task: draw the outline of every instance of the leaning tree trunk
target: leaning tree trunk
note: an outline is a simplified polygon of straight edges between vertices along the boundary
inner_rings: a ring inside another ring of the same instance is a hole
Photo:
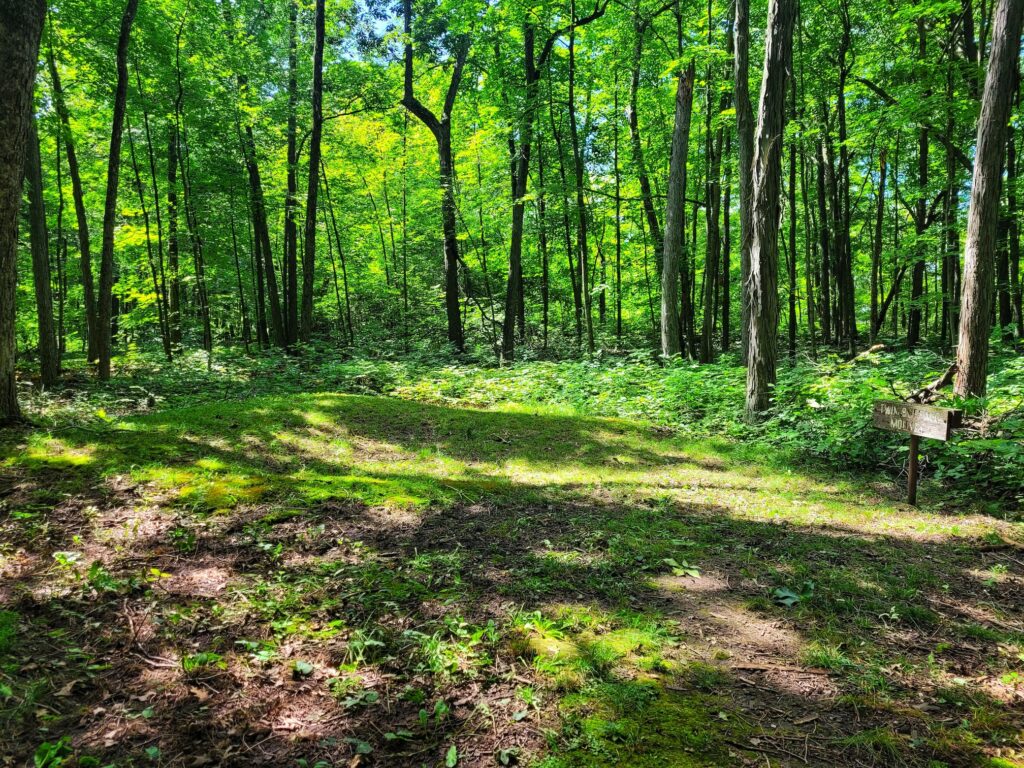
[[[304,341],[308,341],[312,327],[313,315],[314,270],[315,266],[317,196],[319,186],[318,175],[320,161],[322,125],[323,59],[324,35],[324,0],[316,0],[315,21],[315,35],[312,96],[313,114],[313,123],[310,142],[310,148],[303,258],[303,286],[300,319],[300,338]]]
[[[965,253],[959,338],[957,357],[958,374],[955,386],[955,394],[965,397],[986,395],[988,346],[992,310],[994,253],[998,225],[1002,157],[1010,111],[1017,49],[1020,41],[1024,4],[1018,0],[1000,0],[994,17],[992,47],[983,95],[969,208]]]
[[[772,0],[769,10],[765,55],[754,156],[752,186],[752,235],[748,289],[750,327],[748,344],[746,414],[748,419],[756,419],[768,409],[776,376],[778,307],[777,275],[778,267],[778,232],[780,213],[782,136],[785,124],[786,79],[790,64],[795,8],[795,0]]]
[[[34,118],[30,122],[29,136],[27,141],[25,171],[28,181],[30,236],[33,272],[38,324],[40,366],[42,383],[46,386],[53,386],[58,381],[60,364],[57,340],[54,322],[46,213],[44,200],[38,135]]]
[[[662,269],[661,330],[661,352],[663,356],[670,357],[680,354],[682,348],[679,317],[679,303],[680,267],[682,260],[682,239],[685,211],[686,171],[695,75],[694,65],[692,61],[678,76],[675,105],[675,120],[673,133],[665,219],[663,263]]]
[[[18,215],[20,210],[26,142],[32,105],[37,55],[45,8],[43,0],[0,0],[0,84],[0,424],[13,422],[20,418],[14,368],[16,351],[15,308]]]
[[[128,0],[122,17],[116,59],[117,78],[108,162],[106,194],[103,225],[98,315],[98,338],[99,376],[101,380],[108,380],[111,372],[111,346],[112,292],[114,280],[114,231],[120,164],[120,156],[127,91],[127,56],[132,24],[138,7],[138,0]]]

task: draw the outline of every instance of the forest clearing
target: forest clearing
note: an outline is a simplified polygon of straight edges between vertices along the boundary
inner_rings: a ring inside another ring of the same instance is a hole
[[[1024,767],[1024,320],[1018,184],[1023,0],[0,0],[0,765],[38,768],[482,766],[561,768],[744,766]]]

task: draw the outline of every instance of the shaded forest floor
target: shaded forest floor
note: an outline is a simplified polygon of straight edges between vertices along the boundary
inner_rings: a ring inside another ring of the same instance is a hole
[[[537,765],[552,768],[611,766],[1024,765],[1024,530],[996,515],[904,506],[893,480],[790,470],[766,451],[719,440],[688,441],[644,422],[582,417],[554,407],[516,405],[514,391],[492,408],[369,395],[294,391],[147,405],[144,385],[136,402],[82,419],[56,415],[45,428],[0,436],[0,764],[180,766]]]

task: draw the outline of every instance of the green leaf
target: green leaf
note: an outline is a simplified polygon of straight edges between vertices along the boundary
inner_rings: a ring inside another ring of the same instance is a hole
[[[452,744],[449,748],[446,754],[445,763],[446,768],[454,768],[458,762],[458,753],[456,745]]]

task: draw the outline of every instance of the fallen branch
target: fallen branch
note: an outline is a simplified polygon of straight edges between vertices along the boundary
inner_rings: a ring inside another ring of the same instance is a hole
[[[958,370],[956,363],[954,361],[940,377],[930,384],[914,392],[906,398],[906,402],[914,402],[922,404],[930,403],[939,398],[939,390],[943,389],[951,384]]]

